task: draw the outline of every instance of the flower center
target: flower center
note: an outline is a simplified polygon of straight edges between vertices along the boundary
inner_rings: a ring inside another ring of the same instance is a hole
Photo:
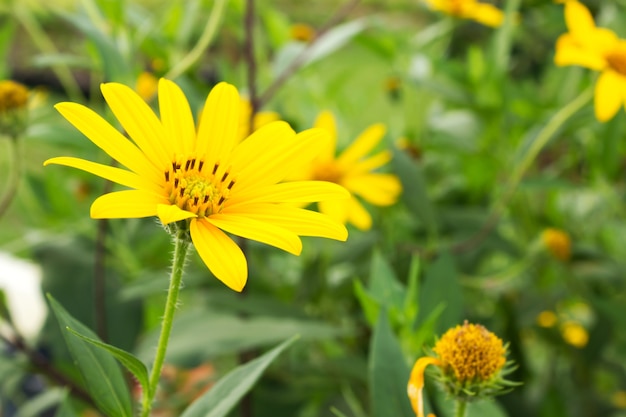
[[[610,52],[606,56],[606,60],[609,66],[615,71],[622,75],[626,76],[626,50],[618,50]]]
[[[209,172],[203,161],[195,158],[189,158],[180,162],[173,161],[171,168],[164,172],[165,180],[165,189],[171,203],[176,205],[183,210],[191,212],[201,218],[220,212],[224,204],[228,199],[231,191],[236,181],[230,174],[229,169],[221,171],[219,163],[215,163]]]
[[[316,165],[313,174],[315,180],[332,182],[339,184],[343,175],[339,167],[331,161],[329,162],[323,163]]]

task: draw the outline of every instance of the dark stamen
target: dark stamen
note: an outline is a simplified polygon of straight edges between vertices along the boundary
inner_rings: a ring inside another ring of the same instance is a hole
[[[194,197],[194,204],[197,205],[198,205],[199,197]]]
[[[178,187],[179,181],[178,177],[177,179],[176,177],[174,180],[174,186],[175,188]]]
[[[165,176],[166,182],[169,182],[170,173],[169,171],[165,171]]]
[[[198,170],[201,171],[202,171],[203,165],[204,165],[204,161],[200,160],[202,161],[199,161],[199,165]]]
[[[222,177],[221,182],[224,182],[227,177],[228,177],[229,173],[228,171],[224,173]]]
[[[235,179],[231,180],[227,187],[227,189],[230,189],[228,190],[232,189],[233,185],[235,184],[235,180],[233,180]]]
[[[183,197],[185,190],[185,188],[181,187],[180,189],[180,193],[179,193],[181,198]]]
[[[187,160],[185,166],[185,170],[188,171],[189,169],[189,168],[191,161],[189,160]]]
[[[216,162],[213,168],[212,174],[214,175],[216,172],[218,168],[219,164],[217,163]]]
[[[172,163],[172,167],[173,171],[176,171],[177,167],[176,169],[176,163],[174,160]]]
[[[191,161],[190,167],[191,167],[192,170],[195,166],[196,160],[194,157]]]
[[[176,166],[176,170],[180,170],[181,166],[182,165],[177,163]]]
[[[225,197],[224,196],[220,196],[220,198],[218,202],[218,205],[220,205],[225,201]]]
[[[209,199],[209,196],[207,195],[205,195],[203,202],[203,203],[207,203]]]

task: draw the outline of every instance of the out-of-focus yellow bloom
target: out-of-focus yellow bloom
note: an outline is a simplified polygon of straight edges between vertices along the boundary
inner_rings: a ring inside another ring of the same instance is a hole
[[[562,336],[566,343],[573,346],[578,348],[582,348],[587,345],[589,339],[589,335],[587,331],[580,323],[573,321],[567,321],[561,325],[561,332]]]
[[[290,35],[292,39],[302,42],[310,42],[314,38],[316,33],[314,28],[307,24],[301,23],[296,23],[291,26],[290,31]]]
[[[558,316],[552,311],[548,310],[544,310],[537,316],[536,320],[538,325],[545,328],[550,328],[555,326],[558,321]]]
[[[248,99],[242,98],[240,100],[240,111],[239,134],[240,141],[244,139],[261,127],[272,122],[279,120],[280,118],[278,113],[271,111],[261,111],[256,113],[254,117],[252,131],[250,128],[250,123],[251,105]]]
[[[10,137],[15,138],[21,134],[26,127],[26,120],[28,112],[28,104],[29,92],[27,88],[20,83],[10,80],[2,80],[0,83],[0,135],[4,134]]]
[[[565,4],[565,16],[568,32],[560,36],[556,43],[555,64],[561,66],[575,65],[601,72],[595,86],[594,102],[596,118],[603,123],[614,117],[620,107],[626,104],[626,40],[620,38],[611,30],[597,27],[589,10],[581,3],[575,0],[567,0]]]
[[[620,390],[621,391],[617,391],[612,395],[611,400],[612,404],[616,407],[620,409],[626,409],[626,391]]]
[[[296,255],[302,252],[301,236],[317,236],[346,241],[348,233],[345,226],[319,213],[294,207],[294,203],[309,203],[351,196],[344,188],[328,182],[302,181],[282,182],[297,167],[307,164],[321,150],[328,139],[323,129],[310,129],[297,135],[286,122],[276,122],[266,125],[242,142],[238,136],[240,98],[236,88],[222,81],[209,92],[197,129],[188,102],[182,90],[173,82],[162,78],[158,83],[159,118],[138,94],[128,87],[117,83],[102,84],[101,90],[109,106],[132,141],[127,138],[95,112],[77,103],[62,103],[55,105],[58,111],[93,142],[127,169],[104,165],[73,157],[56,157],[45,161],[43,165],[58,164],[80,169],[130,188],[100,196],[91,206],[91,218],[139,218],[157,216],[168,230],[189,236],[199,255],[214,275],[233,290],[241,291],[247,282],[248,270],[245,255],[230,235],[235,235],[274,246]]]
[[[144,101],[149,102],[157,94],[158,86],[158,78],[150,72],[144,71],[139,74],[136,84],[135,90]]]
[[[566,261],[570,259],[571,255],[571,240],[569,234],[561,230],[553,228],[547,228],[542,233],[541,238],[545,246],[554,257],[562,261]]]
[[[376,124],[369,127],[356,138],[340,155],[336,156],[337,130],[334,116],[328,110],[319,114],[314,127],[326,130],[330,135],[330,140],[325,144],[324,149],[308,166],[303,166],[298,173],[294,174],[295,179],[308,179],[332,182],[341,185],[351,192],[352,196],[347,200],[322,201],[318,203],[320,212],[344,224],[349,223],[362,230],[369,230],[373,224],[371,216],[356,197],[359,197],[371,204],[379,206],[388,206],[395,203],[402,189],[399,179],[393,174],[373,172],[377,168],[382,167],[390,161],[392,154],[388,151],[382,151],[372,156],[367,156],[385,136],[385,126],[381,124]]]
[[[473,20],[486,26],[495,27],[502,25],[504,18],[504,13],[493,5],[488,3],[482,3],[475,0],[424,0],[432,9],[437,10],[458,18]]]

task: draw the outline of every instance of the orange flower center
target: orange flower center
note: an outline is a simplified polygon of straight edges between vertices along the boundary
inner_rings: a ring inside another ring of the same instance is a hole
[[[611,51],[606,57],[606,60],[610,68],[622,75],[626,76],[626,51],[624,50]]]
[[[226,169],[222,174],[219,169],[219,162],[213,165],[211,172],[207,172],[204,161],[193,158],[187,158],[184,163],[172,162],[171,169],[164,172],[166,186],[165,189],[171,203],[176,205],[183,210],[196,214],[201,218],[220,212],[236,181]]]
[[[313,176],[315,180],[332,182],[339,184],[343,175],[342,171],[336,164],[329,160],[328,162],[317,164],[314,171]]]

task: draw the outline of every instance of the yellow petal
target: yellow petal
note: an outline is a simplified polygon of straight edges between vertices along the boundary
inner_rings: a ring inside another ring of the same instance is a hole
[[[77,158],[69,157],[55,157],[45,161],[43,165],[56,164],[76,168],[90,173],[113,182],[132,188],[137,189],[149,190],[158,193],[162,191],[161,187],[132,172],[117,168]]]
[[[244,193],[239,193],[228,200],[225,206],[227,208],[248,204],[254,202],[289,203],[305,203],[326,200],[341,199],[345,199],[350,196],[349,192],[343,187],[337,184],[323,181],[294,181],[271,185],[249,190]]]
[[[493,27],[497,27],[501,26],[504,20],[504,14],[501,10],[494,6],[490,4],[484,3],[476,3],[474,7],[471,8],[471,13],[467,17],[487,26]]]
[[[559,37],[556,43],[555,64],[559,66],[576,65],[596,70],[602,70],[606,65],[606,59],[596,51],[585,48],[570,34],[564,34]]]
[[[252,219],[244,215],[228,213],[218,213],[206,218],[206,221],[227,232],[238,236],[268,244],[284,250],[295,255],[300,255],[302,248],[302,244],[300,238],[294,233],[281,227]]]
[[[163,225],[166,225],[178,221],[194,217],[197,217],[197,215],[188,211],[182,210],[178,206],[170,204],[157,204],[157,215]]]
[[[164,79],[160,79],[158,86],[158,99],[161,122],[164,128],[165,138],[164,146],[168,155],[173,155],[178,154],[189,155],[194,151],[196,131],[195,133],[195,126],[191,110],[188,102],[183,92],[180,87],[171,81]]]
[[[218,228],[203,220],[192,219],[190,226],[190,233],[195,248],[203,261],[214,275],[221,281],[230,288],[241,293],[246,283],[247,279],[247,263],[244,254],[234,241]]]
[[[606,122],[613,117],[624,103],[624,93],[626,90],[626,78],[611,70],[605,70],[600,76],[597,81],[595,88],[595,114],[597,119],[602,122]]]
[[[256,203],[242,206],[233,212],[250,218],[259,221],[272,224],[291,231],[300,236],[311,236],[328,238],[343,241],[347,240],[348,232],[344,225],[331,219],[330,217],[320,213],[291,206],[266,203]]]
[[[338,163],[344,166],[348,166],[352,164],[363,157],[368,153],[380,142],[384,135],[386,130],[385,126],[379,123],[369,127],[358,136],[355,140],[337,159]]]
[[[142,152],[125,137],[105,120],[87,107],[76,103],[65,102],[55,105],[55,108],[73,125],[96,145],[113,158],[129,169],[157,184],[162,180],[163,172],[150,162]]]
[[[201,158],[205,158],[208,165],[217,162],[224,163],[239,140],[238,135],[240,116],[240,101],[237,89],[232,85],[222,82],[212,89],[207,98],[201,115],[196,145],[196,154]]]
[[[581,3],[577,1],[567,1],[565,4],[565,11],[564,9],[566,25],[569,31],[576,38],[583,39],[596,28],[595,23],[591,14],[587,8]]]
[[[367,174],[344,178],[343,184],[348,190],[372,204],[382,206],[390,205],[396,202],[398,196],[402,189],[401,183],[395,175],[389,174],[374,173],[372,174]]]
[[[335,221],[346,225],[348,216],[349,199],[344,200],[330,200],[322,201],[318,202],[318,207],[320,212],[328,216]]]
[[[317,117],[314,123],[314,127],[323,129],[327,131],[329,135],[329,139],[326,145],[320,152],[319,157],[326,160],[332,160],[335,158],[337,139],[337,131],[336,122],[334,117],[332,113],[328,111],[322,111]]]
[[[363,173],[367,172],[372,171],[388,163],[391,159],[391,151],[383,151],[373,156],[361,161],[354,165],[350,171],[351,174],[358,173]]]
[[[96,199],[91,207],[90,214],[92,218],[140,218],[154,216],[157,214],[157,204],[166,204],[167,200],[163,197],[157,194],[148,191],[140,190],[126,190],[105,194]]]
[[[431,357],[422,357],[416,361],[410,375],[410,378],[407,387],[407,393],[414,411],[418,417],[423,417],[423,401],[422,392],[424,385],[424,376],[425,368],[429,365],[434,365],[438,366],[440,363],[438,359]]]
[[[101,85],[101,91],[110,108],[124,129],[135,143],[156,166],[162,169],[170,165],[174,155],[167,153],[166,149],[171,147],[164,144],[165,139],[162,125],[160,121],[145,101],[129,87],[118,83],[107,83]]]
[[[356,198],[351,197],[348,203],[347,208],[347,222],[353,225],[359,229],[364,231],[371,229],[372,225],[372,219],[370,214]]]

